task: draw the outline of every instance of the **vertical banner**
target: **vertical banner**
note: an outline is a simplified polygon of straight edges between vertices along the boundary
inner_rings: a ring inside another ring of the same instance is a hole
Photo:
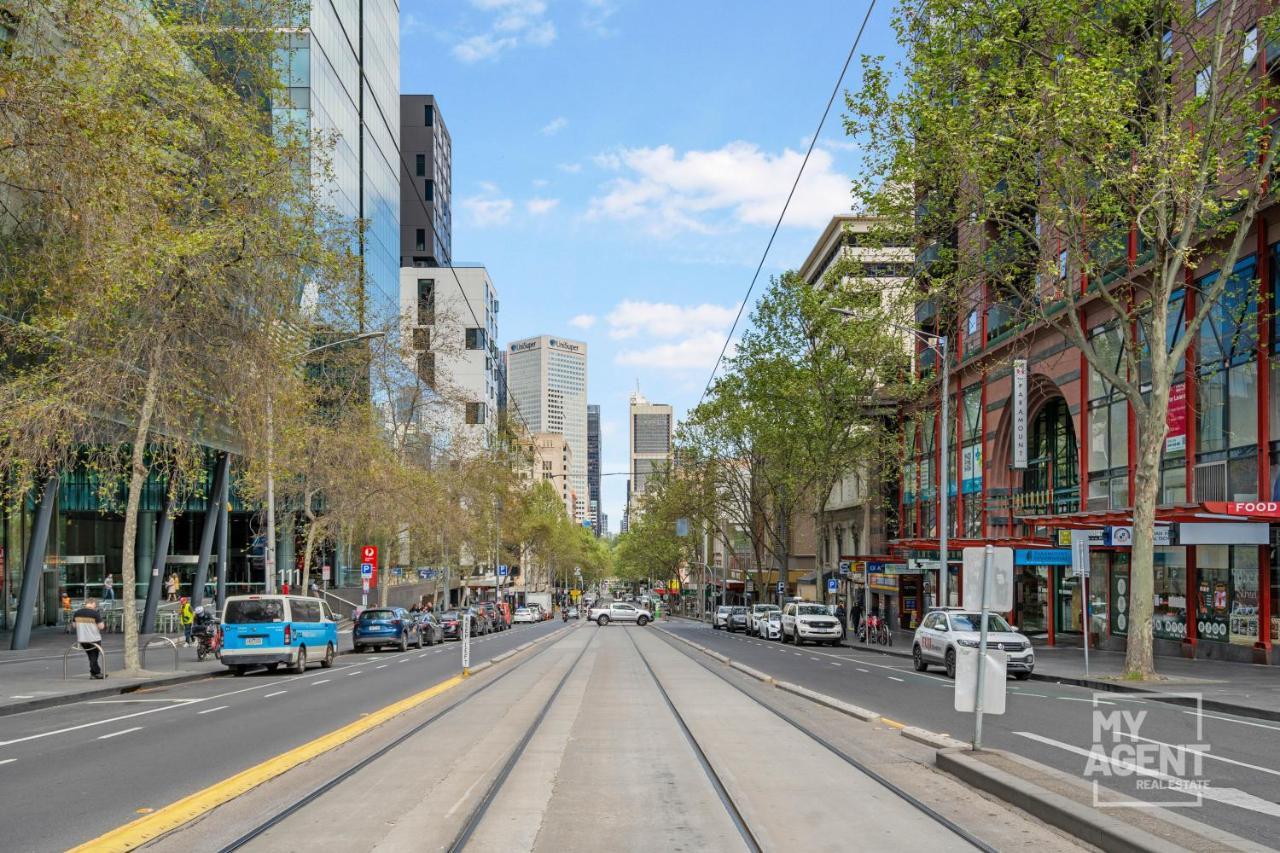
[[[1022,470],[1026,469],[1028,461],[1027,428],[1027,359],[1015,359],[1013,365],[1013,393],[1012,468]]]
[[[460,644],[462,648],[462,667],[464,674],[469,674],[470,661],[471,631],[471,614],[464,609],[460,614],[462,625],[461,629],[462,631]]]
[[[1185,383],[1180,383],[1171,387],[1169,402],[1166,418],[1167,432],[1165,450],[1171,452],[1184,450],[1186,446],[1187,426],[1187,408],[1186,387]]]

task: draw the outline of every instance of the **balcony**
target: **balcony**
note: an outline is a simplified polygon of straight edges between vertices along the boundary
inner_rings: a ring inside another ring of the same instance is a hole
[[[1080,510],[1080,494],[1078,485],[1064,488],[1025,491],[1016,493],[1010,499],[1013,516],[1037,516],[1076,512]]]

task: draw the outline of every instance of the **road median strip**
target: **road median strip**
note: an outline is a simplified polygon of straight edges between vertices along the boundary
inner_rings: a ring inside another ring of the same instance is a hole
[[[306,762],[316,758],[429,701],[467,681],[461,673],[410,696],[361,717],[353,722],[267,760],[90,840],[72,849],[72,853],[133,850],[176,830],[230,801]],[[560,629],[523,645],[512,653],[560,636],[566,629]],[[472,673],[491,667],[495,661],[491,659],[471,668]]]

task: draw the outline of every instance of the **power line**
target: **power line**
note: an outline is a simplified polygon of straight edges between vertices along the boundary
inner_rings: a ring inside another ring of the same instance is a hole
[[[699,405],[703,402],[727,351],[728,346],[749,300],[808,162],[820,135],[849,66],[855,54],[867,24],[876,4],[876,0],[872,0],[858,30],[804,157],[749,285],[708,380],[699,399]]]

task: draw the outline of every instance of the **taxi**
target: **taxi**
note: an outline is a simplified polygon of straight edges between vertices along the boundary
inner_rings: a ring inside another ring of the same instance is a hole
[[[980,640],[980,615],[976,612],[940,609],[927,613],[914,634],[912,655],[915,671],[926,672],[931,664],[944,666],[948,677],[954,678],[958,646],[978,648]],[[1006,652],[1008,672],[1020,680],[1028,679],[1034,670],[1035,658],[1029,640],[1010,626],[999,614],[988,613],[988,648]]]

